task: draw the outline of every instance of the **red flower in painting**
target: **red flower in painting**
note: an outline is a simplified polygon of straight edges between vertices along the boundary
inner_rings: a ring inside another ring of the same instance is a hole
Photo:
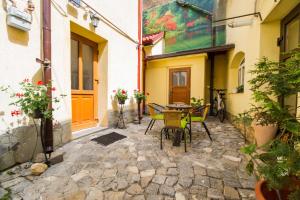
[[[38,80],[37,85],[43,85],[44,84],[43,81],[39,81]]]
[[[186,23],[187,27],[193,27],[195,23],[194,21],[191,21]]]

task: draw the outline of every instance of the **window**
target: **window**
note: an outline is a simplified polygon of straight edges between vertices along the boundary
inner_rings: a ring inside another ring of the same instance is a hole
[[[243,59],[239,66],[238,71],[238,85],[239,87],[244,85],[244,81],[245,69],[245,59]]]

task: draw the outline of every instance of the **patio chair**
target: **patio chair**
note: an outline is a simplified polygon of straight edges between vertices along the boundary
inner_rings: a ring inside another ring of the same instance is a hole
[[[163,134],[167,135],[166,136],[167,139],[169,135],[169,130],[172,130],[172,133],[182,133],[183,135],[185,152],[187,151],[186,148],[186,129],[188,132],[187,121],[187,116],[183,118],[182,117],[182,113],[181,111],[173,110],[165,110],[163,111],[164,117],[164,126],[161,131],[161,135],[160,139],[161,144],[160,145],[161,149],[163,148],[162,141]],[[180,141],[181,141],[182,138],[180,134],[177,138],[176,136],[174,137]],[[174,143],[176,142],[175,140]]]
[[[160,112],[162,112],[162,108],[164,108],[164,107],[157,104],[150,103],[152,104],[148,104],[148,111],[150,115],[151,120],[144,134],[145,134],[145,136],[149,129],[151,130],[156,120],[164,120],[164,115]],[[160,108],[157,108],[158,107]]]
[[[191,116],[189,126],[190,124],[190,131],[191,129],[191,123],[194,122],[198,122],[202,124],[205,129],[208,136],[211,141],[212,141],[211,135],[209,129],[207,127],[206,123],[205,123],[210,106],[210,104],[206,104],[206,105],[201,107],[197,109],[192,111],[190,115]],[[190,141],[191,139],[191,134],[190,136]]]

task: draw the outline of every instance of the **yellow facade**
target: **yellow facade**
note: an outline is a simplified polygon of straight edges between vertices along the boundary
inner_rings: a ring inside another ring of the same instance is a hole
[[[191,67],[191,81],[190,96],[198,98],[205,99],[205,89],[206,77],[205,75],[208,68],[206,64],[207,58],[207,54],[198,54],[196,55],[182,56],[180,57],[161,59],[149,61],[147,62],[146,75],[145,86],[145,90],[149,93],[149,97],[147,99],[147,103],[157,103],[163,105],[167,105],[169,102],[169,70],[175,68]]]

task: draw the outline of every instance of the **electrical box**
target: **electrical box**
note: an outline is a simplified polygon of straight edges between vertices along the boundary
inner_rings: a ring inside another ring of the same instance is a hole
[[[81,7],[80,6],[81,1],[79,0],[70,0],[68,1],[77,7]]]
[[[18,29],[20,29],[24,31],[29,31],[31,28],[32,18],[31,14],[28,13],[24,11],[20,10],[17,8],[13,6],[9,6],[7,10],[7,25],[14,27]]]

